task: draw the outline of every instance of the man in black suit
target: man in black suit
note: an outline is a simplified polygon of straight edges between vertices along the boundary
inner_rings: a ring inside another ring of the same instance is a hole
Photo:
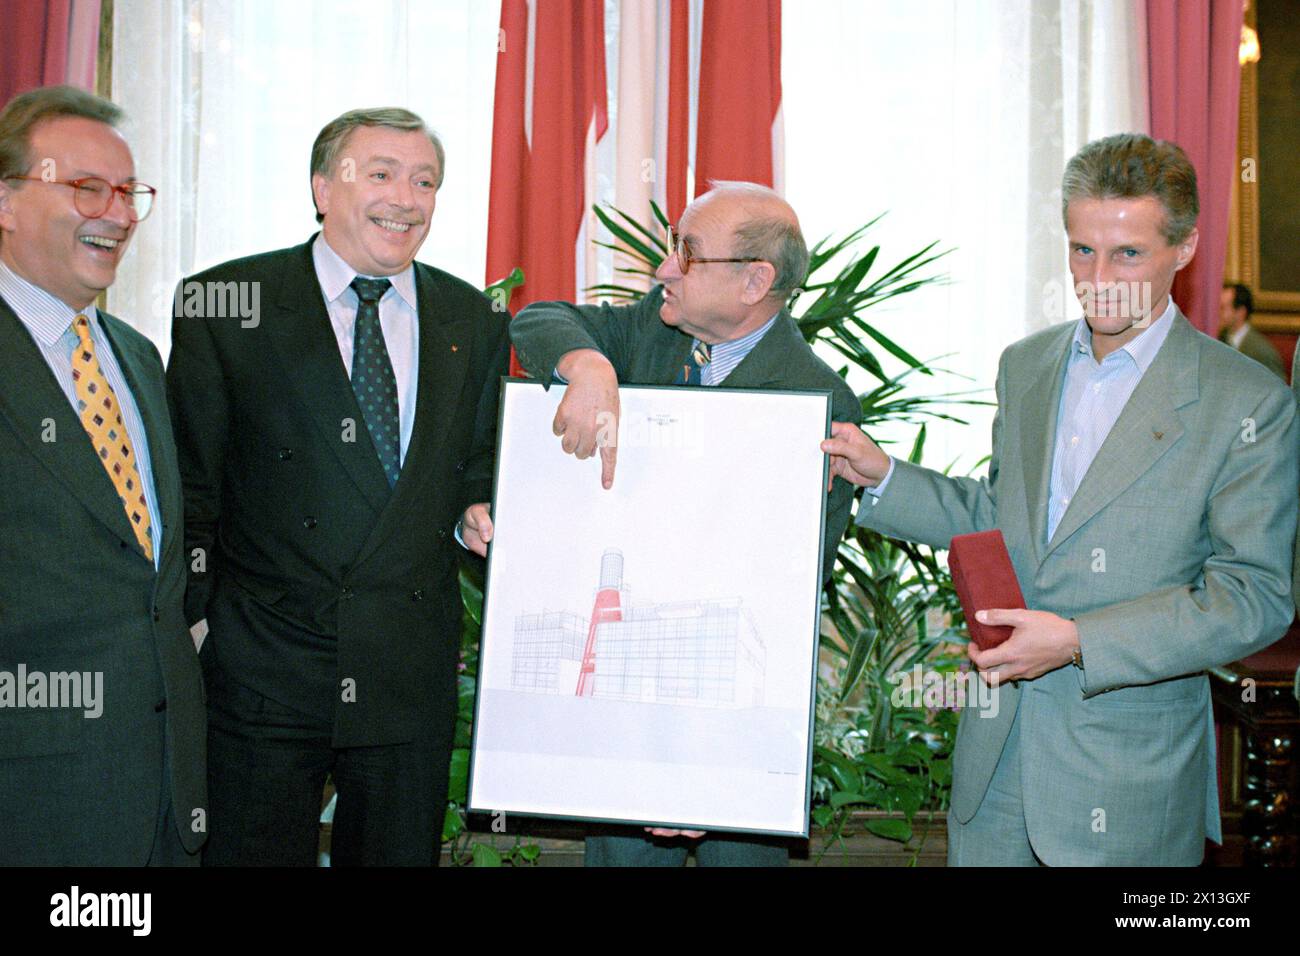
[[[485,544],[476,532],[490,489],[499,378],[508,366],[507,316],[470,285],[413,259],[428,231],[444,167],[443,146],[418,116],[401,109],[353,110],[324,127],[312,148],[312,190],[323,231],[302,245],[225,263],[182,283],[178,289],[168,381],[185,488],[187,553],[193,558],[186,606],[190,621],[208,628],[201,655],[209,693],[212,834],[204,864],[314,865],[323,787],[328,774],[337,790],[331,852],[334,864],[432,865],[439,852],[456,707],[456,680],[462,613],[458,584],[457,520],[465,511],[464,541],[481,554]]]
[[[136,225],[149,212],[154,190],[135,181],[131,150],[114,128],[123,114],[114,104],[70,87],[51,87],[20,94],[0,112],[0,537],[0,863],[22,865],[195,865],[207,828],[204,762],[205,723],[199,663],[185,623],[181,485],[158,352],[146,338],[93,304],[110,285]]]

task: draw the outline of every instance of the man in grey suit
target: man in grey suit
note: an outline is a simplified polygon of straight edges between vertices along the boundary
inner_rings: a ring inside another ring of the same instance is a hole
[[[95,297],[110,286],[136,226],[152,207],[153,189],[135,180],[131,151],[114,127],[122,115],[117,106],[81,90],[56,86],[21,94],[0,111],[0,539],[0,863],[30,865],[194,865],[206,835],[205,724],[200,667],[183,613],[186,559],[183,549],[181,484],[158,351],[143,335],[94,306]]]
[[[981,609],[981,620],[1014,628],[1005,644],[968,655],[1000,695],[997,711],[963,711],[957,739],[949,830],[950,865],[1194,865],[1203,858],[1205,836],[1220,840],[1213,723],[1206,669],[1247,655],[1282,637],[1293,616],[1288,582],[1297,517],[1298,457],[1295,401],[1278,379],[1259,365],[1191,327],[1169,297],[1174,276],[1195,255],[1197,203],[1195,171],[1179,147],[1135,133],[1090,142],[1066,165],[1062,202],[1071,271],[1085,317],[1029,336],[1005,350],[1000,363],[989,475],[984,480],[953,478],[889,457],[857,429],[841,425],[824,445],[835,472],[868,487],[856,520],[888,534],[946,548],[953,536],[998,527],[1004,536],[1029,610]]]
[[[784,304],[807,273],[808,253],[793,209],[770,189],[750,183],[712,183],[713,189],[689,204],[670,240],[672,250],[655,273],[660,282],[636,305],[621,307],[538,303],[523,309],[510,328],[520,362],[531,375],[549,384],[553,375],[569,384],[552,426],[565,451],[584,458],[600,453],[604,488],[613,485],[617,448],[603,437],[617,433],[618,383],[650,385],[691,384],[745,388],[814,388],[832,391],[832,417],[839,422],[859,422],[861,405],[844,380],[812,352]],[[697,862],[702,865],[784,865],[789,861],[786,841],[765,839],[707,838],[700,832],[653,829],[657,842],[634,834],[588,837],[586,855],[587,865],[678,866],[685,862],[688,844],[677,838],[698,839]],[[849,482],[835,480],[827,503],[822,574],[829,577],[837,546],[849,521],[853,489]]]

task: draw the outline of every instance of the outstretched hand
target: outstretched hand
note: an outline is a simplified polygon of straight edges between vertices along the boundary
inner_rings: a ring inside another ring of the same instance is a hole
[[[602,461],[601,480],[604,489],[612,488],[617,454],[616,447],[620,409],[617,376],[613,367],[606,357],[594,349],[580,349],[565,354],[557,365],[557,370],[568,384],[553,421],[553,433],[560,437],[563,451],[585,460],[598,452]]]
[[[858,486],[875,486],[889,473],[890,459],[873,440],[854,424],[845,422],[831,422],[832,437],[821,442],[821,450],[830,457],[831,483],[836,475]]]

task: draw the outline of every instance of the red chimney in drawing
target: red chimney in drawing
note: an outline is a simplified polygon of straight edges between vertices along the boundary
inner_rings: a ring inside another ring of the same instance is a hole
[[[576,696],[591,697],[594,691],[594,677],[596,669],[596,649],[597,629],[601,623],[621,621],[620,591],[622,586],[623,558],[622,553],[614,548],[603,552],[601,561],[600,584],[596,596],[590,620],[588,634],[580,669],[576,692]]]

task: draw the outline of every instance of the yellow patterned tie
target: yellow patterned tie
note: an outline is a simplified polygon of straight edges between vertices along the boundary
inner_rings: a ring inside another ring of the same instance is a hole
[[[81,420],[99,457],[120,497],[133,530],[146,558],[153,561],[153,549],[150,533],[150,516],[132,445],[114,392],[104,375],[95,354],[88,318],[79,313],[73,321],[73,328],[80,341],[72,356],[72,372]]]

